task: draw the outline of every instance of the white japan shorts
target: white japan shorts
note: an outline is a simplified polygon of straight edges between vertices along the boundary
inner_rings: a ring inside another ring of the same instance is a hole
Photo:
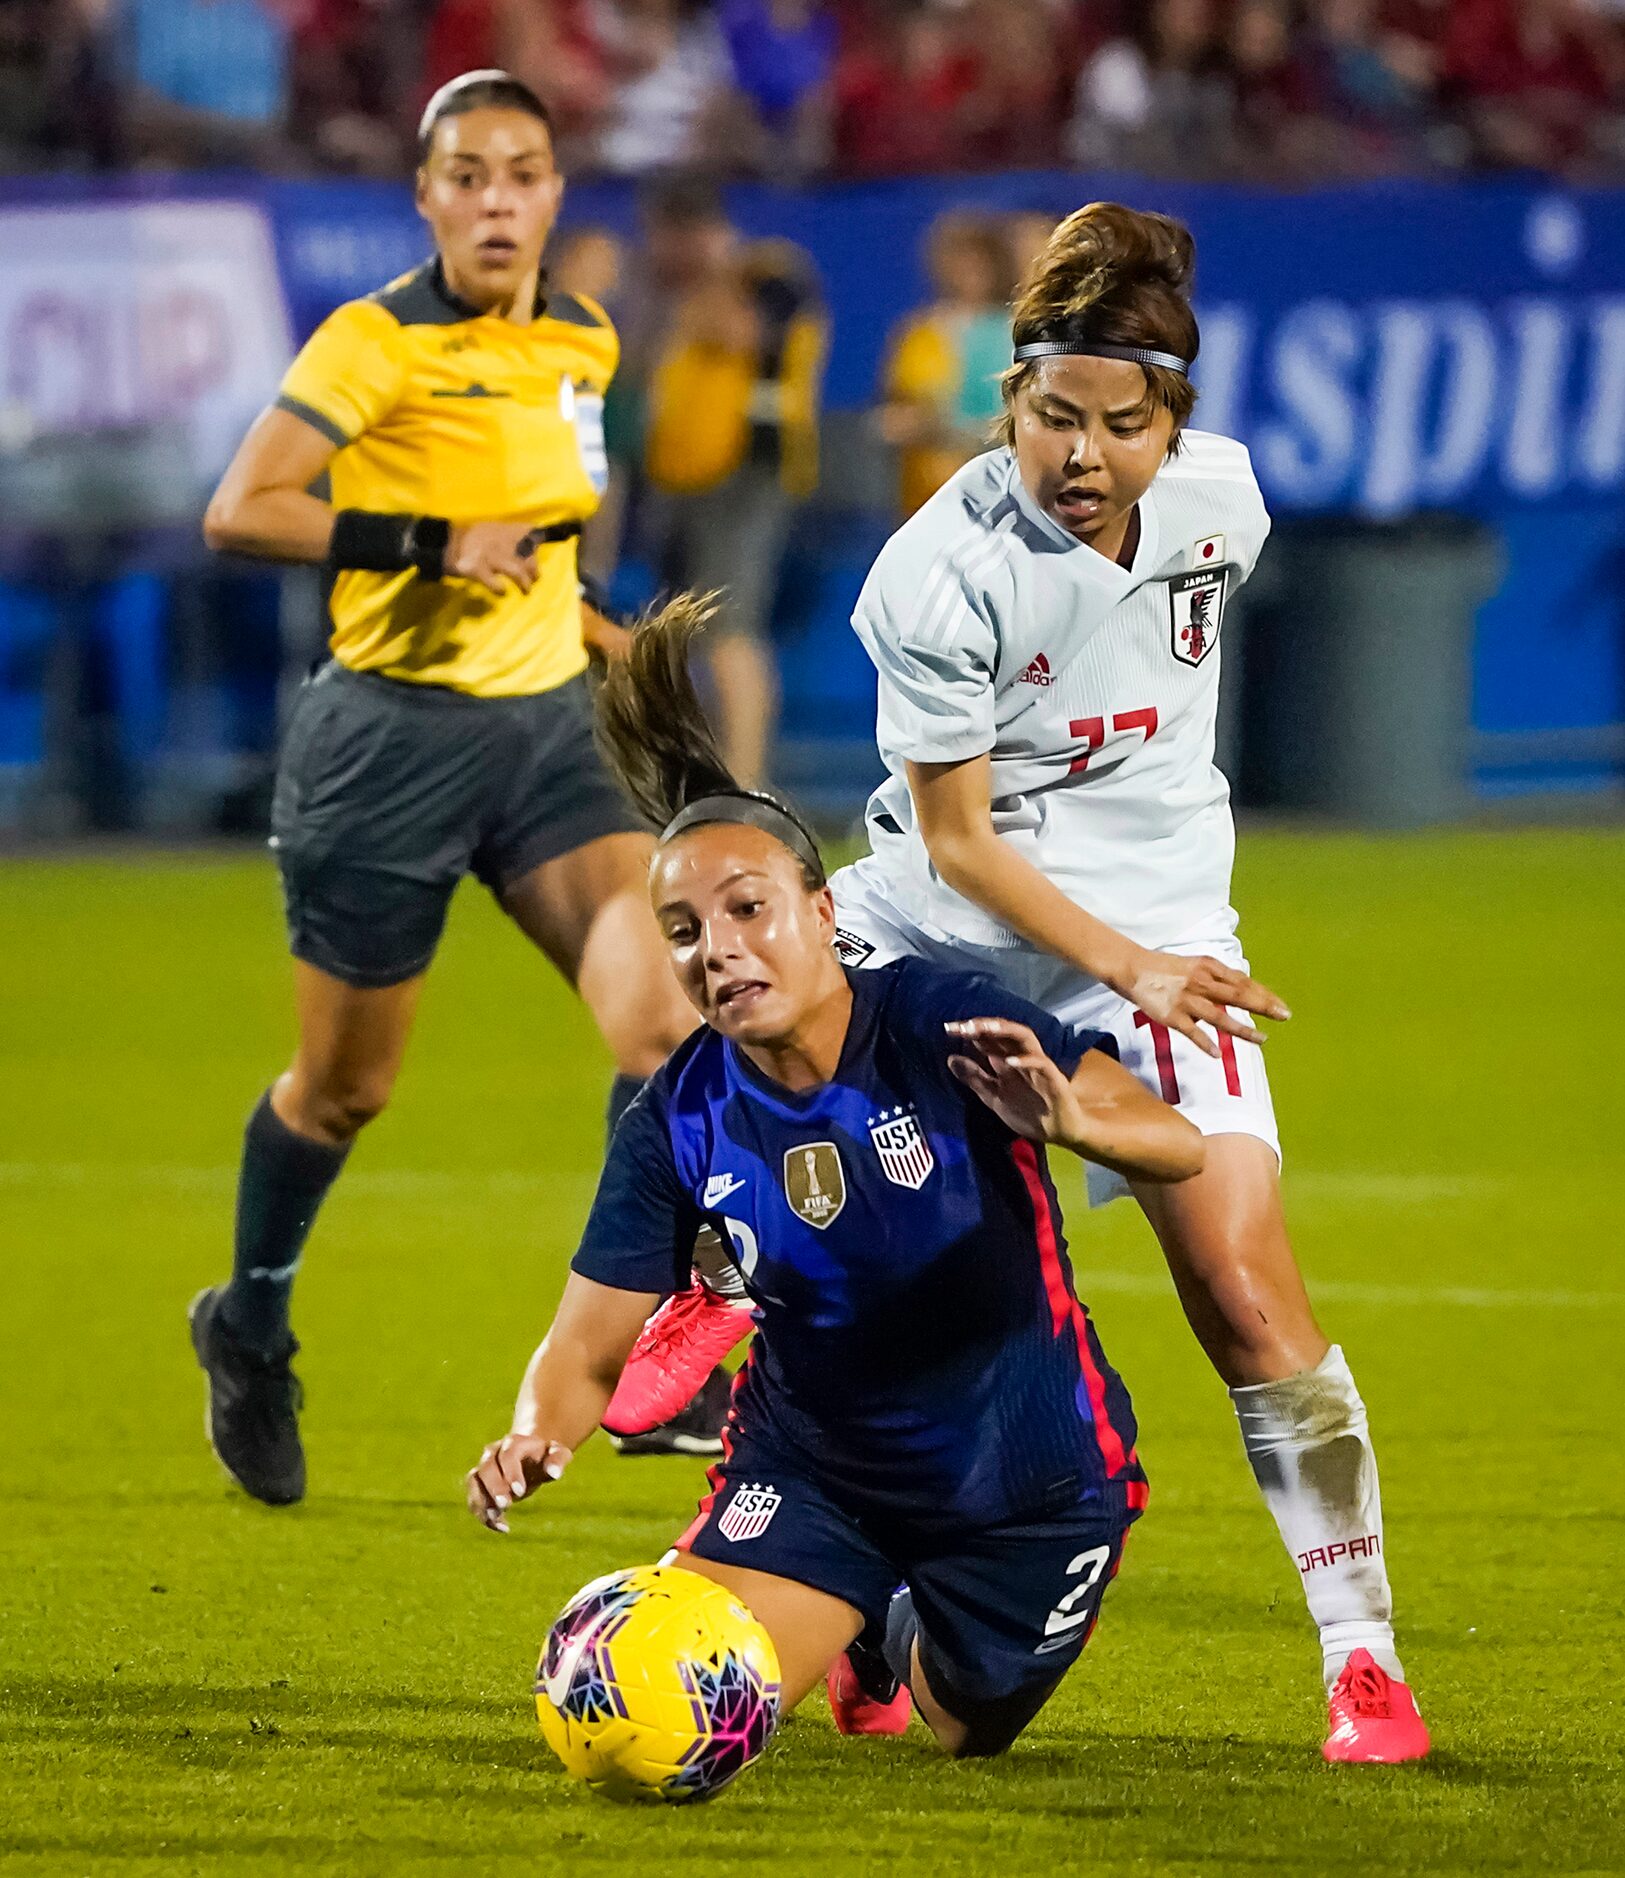
[[[1220,1033],[1218,1058],[1208,1056],[1186,1037],[1152,1021],[1120,995],[1063,961],[1027,948],[988,948],[910,925],[861,862],[839,870],[832,878],[838,925],[837,952],[848,967],[878,966],[904,956],[918,956],[943,968],[984,973],[1066,1024],[1111,1033],[1121,1063],[1207,1135],[1242,1133],[1264,1141],[1280,1161],[1282,1149],[1261,1047]],[[1207,954],[1240,971],[1249,970],[1236,936],[1221,925],[1209,938],[1198,937],[1160,948],[1182,956]],[[1086,1164],[1089,1201],[1094,1207],[1130,1193],[1124,1177],[1093,1163]]]

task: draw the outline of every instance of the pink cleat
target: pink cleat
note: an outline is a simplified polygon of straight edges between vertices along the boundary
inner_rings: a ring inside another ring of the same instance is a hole
[[[747,1300],[729,1301],[697,1281],[689,1290],[672,1296],[650,1317],[635,1343],[603,1419],[603,1427],[614,1436],[637,1436],[675,1417],[695,1398],[714,1368],[742,1342],[752,1328],[752,1307]]]
[[[889,1676],[892,1694],[883,1698],[866,1689],[848,1653],[843,1653],[827,1671],[826,1684],[832,1714],[838,1732],[846,1736],[897,1736],[907,1731],[912,1711],[912,1702],[909,1690]]]
[[[1423,1759],[1430,1751],[1430,1738],[1409,1686],[1390,1677],[1364,1648],[1353,1651],[1331,1692],[1329,1703],[1330,1732],[1321,1752],[1328,1763],[1402,1763]]]

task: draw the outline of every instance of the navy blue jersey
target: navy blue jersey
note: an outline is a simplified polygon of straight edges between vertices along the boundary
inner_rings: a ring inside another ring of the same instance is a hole
[[[666,1293],[688,1286],[695,1231],[709,1222],[731,1252],[758,1311],[760,1331],[734,1399],[737,1426],[788,1450],[851,1504],[926,1523],[990,1522],[1123,1493],[1140,1480],[1131,1404],[1076,1296],[1044,1150],[1016,1135],[949,1070],[946,1022],[990,1015],[1024,1022],[1067,1074],[1104,1035],[1076,1031],[985,978],[906,959],[849,975],[855,1004],[833,1080],[799,1094],[768,1080],[722,1035],[704,1028],[681,1047],[628,1108],[616,1132],[574,1270],[614,1288]]]

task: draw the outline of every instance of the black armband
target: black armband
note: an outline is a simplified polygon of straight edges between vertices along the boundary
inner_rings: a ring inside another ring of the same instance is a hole
[[[448,520],[438,517],[344,509],[337,512],[327,558],[329,565],[337,569],[353,569],[392,573],[415,568],[424,579],[440,580],[451,529]]]

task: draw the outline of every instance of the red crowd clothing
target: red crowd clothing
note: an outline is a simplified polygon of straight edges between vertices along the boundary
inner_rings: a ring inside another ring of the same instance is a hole
[[[836,72],[836,148],[842,168],[862,174],[914,173],[961,168],[966,160],[962,123],[980,85],[979,61],[970,53],[952,50],[932,64],[908,71],[884,51],[862,50],[842,61]]]
[[[1445,77],[1469,97],[1486,100],[1510,99],[1536,92],[1568,95],[1581,104],[1601,104],[1607,100],[1607,83],[1589,43],[1559,20],[1529,20],[1515,0],[1460,0],[1452,15],[1444,46]]]

